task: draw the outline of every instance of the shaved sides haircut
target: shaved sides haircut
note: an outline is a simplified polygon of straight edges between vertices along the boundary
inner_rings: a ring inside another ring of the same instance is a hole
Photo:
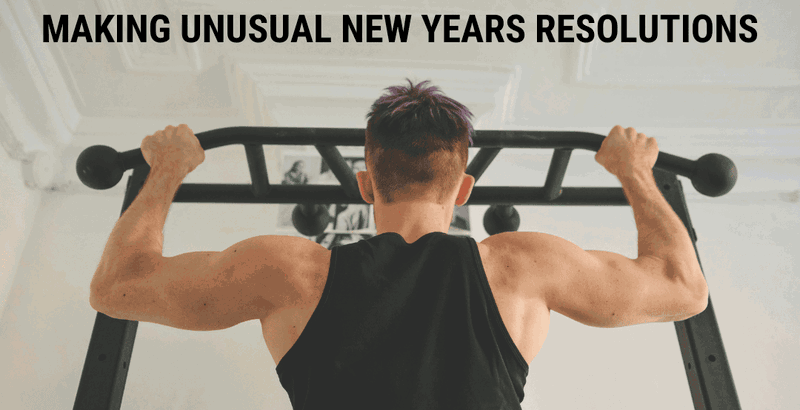
[[[468,160],[468,148],[472,141],[473,128],[471,122],[472,114],[468,108],[443,94],[438,87],[432,86],[428,80],[415,85],[408,79],[408,86],[395,86],[386,88],[386,93],[374,102],[367,116],[365,151],[367,165],[379,195],[387,203],[412,199],[425,195],[435,195],[435,200],[442,201],[460,184]]]

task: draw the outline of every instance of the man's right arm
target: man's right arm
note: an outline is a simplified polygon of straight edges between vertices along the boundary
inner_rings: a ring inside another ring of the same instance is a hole
[[[658,151],[654,140],[636,132],[632,127],[626,130],[616,126],[605,141],[596,158],[607,169],[619,178],[634,213],[638,234],[638,256],[635,260],[615,253],[599,251],[585,251],[569,241],[548,234],[520,232],[500,234],[486,239],[483,243],[501,251],[505,264],[510,271],[517,273],[519,289],[526,298],[539,300],[549,308],[587,325],[599,327],[618,327],[643,323],[685,320],[705,310],[708,298],[708,290],[687,230],[659,191],[652,175],[652,170]]]

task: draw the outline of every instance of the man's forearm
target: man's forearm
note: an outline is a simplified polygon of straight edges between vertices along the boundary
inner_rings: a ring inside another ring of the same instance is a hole
[[[626,196],[633,210],[638,232],[638,257],[656,257],[667,262],[670,268],[668,273],[672,275],[679,274],[684,276],[688,283],[696,284],[705,282],[699,266],[691,239],[685,226],[658,189],[651,170],[639,170],[626,173],[619,178]]]
[[[184,176],[169,170],[151,169],[148,179],[134,201],[117,222],[109,238],[92,282],[92,291],[107,292],[114,284],[145,275],[163,253],[163,229],[170,206]]]

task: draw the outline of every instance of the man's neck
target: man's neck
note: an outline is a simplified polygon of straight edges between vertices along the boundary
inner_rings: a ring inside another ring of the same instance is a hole
[[[376,222],[377,234],[389,232],[395,232],[401,235],[407,243],[411,243],[428,233],[435,232],[447,233],[452,219],[453,205],[446,205],[433,202],[411,201],[410,202],[376,203],[374,209]]]

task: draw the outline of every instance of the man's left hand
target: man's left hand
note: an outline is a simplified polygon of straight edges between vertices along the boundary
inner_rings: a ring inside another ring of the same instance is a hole
[[[157,131],[152,135],[147,136],[142,142],[141,147],[142,153],[147,163],[153,168],[168,170],[184,174],[188,174],[204,161],[205,157],[204,151],[192,130],[186,124],[182,124],[177,127],[168,126],[163,130]]]

